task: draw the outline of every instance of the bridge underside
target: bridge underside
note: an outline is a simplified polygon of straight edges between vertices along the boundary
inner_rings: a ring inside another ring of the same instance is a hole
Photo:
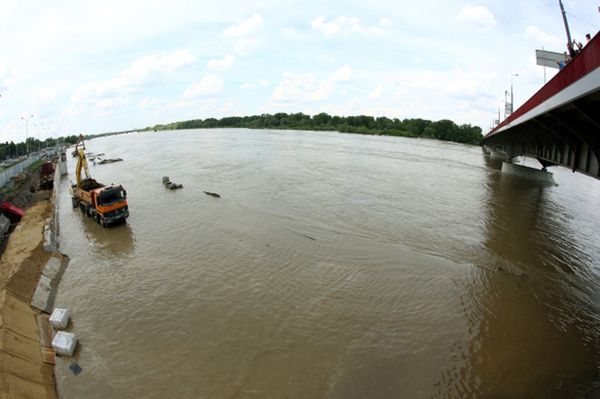
[[[600,90],[581,98],[566,103],[557,108],[505,130],[501,134],[493,135],[484,139],[483,144],[490,150],[501,151],[505,153],[509,159],[519,156],[530,156],[538,159],[544,167],[549,166],[560,165],[596,178],[600,180]]]

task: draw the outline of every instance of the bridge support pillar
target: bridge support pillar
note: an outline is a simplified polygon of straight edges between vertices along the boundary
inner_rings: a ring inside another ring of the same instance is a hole
[[[490,159],[501,160],[505,161],[509,159],[508,158],[505,152],[496,150],[491,150],[490,153]]]
[[[543,170],[535,169],[521,165],[509,163],[510,162],[502,162],[502,172],[508,174],[519,176],[540,182],[554,185],[556,184],[552,173]]]

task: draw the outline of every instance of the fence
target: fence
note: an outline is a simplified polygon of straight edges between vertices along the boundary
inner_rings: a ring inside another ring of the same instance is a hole
[[[37,155],[30,155],[27,159],[0,172],[0,187],[4,187],[8,183],[12,177],[28,168],[31,165],[40,159],[40,155],[36,154]]]

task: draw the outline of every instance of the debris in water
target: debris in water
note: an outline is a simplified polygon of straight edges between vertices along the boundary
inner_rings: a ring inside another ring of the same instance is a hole
[[[219,194],[211,192],[204,191],[205,194],[211,196],[215,197],[216,198],[220,198],[221,196]]]
[[[82,371],[82,369],[78,363],[76,362],[72,362],[69,366],[69,370],[70,368],[75,376],[79,375]]]
[[[164,176],[162,179],[162,182],[165,187],[171,190],[173,190],[183,188],[183,186],[182,184],[178,184],[171,182],[169,177],[168,176]]]
[[[97,163],[101,165],[106,164],[118,162],[123,161],[123,159],[119,158],[115,158],[117,159],[105,159]]]
[[[310,236],[303,234],[300,233],[300,235],[314,241],[316,241],[316,239]]]

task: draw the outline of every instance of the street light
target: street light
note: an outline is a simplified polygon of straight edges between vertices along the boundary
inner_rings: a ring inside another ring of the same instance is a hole
[[[514,110],[514,102],[513,85],[513,77],[517,76],[518,78],[519,74],[512,74],[511,77],[511,116]]]
[[[22,116],[21,119],[24,120],[25,120],[26,126],[26,149],[27,155],[29,155],[29,151],[28,136],[28,123],[29,119],[33,118],[35,116],[32,114],[28,116]]]

